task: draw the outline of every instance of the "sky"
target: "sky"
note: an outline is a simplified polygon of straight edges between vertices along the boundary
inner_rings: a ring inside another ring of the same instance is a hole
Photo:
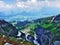
[[[22,20],[20,21],[29,20],[33,20],[34,19],[46,17],[55,15],[60,14],[60,0],[0,0],[0,19],[3,19],[8,21],[15,20]]]

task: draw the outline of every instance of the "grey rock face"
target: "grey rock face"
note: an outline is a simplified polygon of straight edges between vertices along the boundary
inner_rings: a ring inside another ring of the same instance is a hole
[[[1,34],[6,35],[16,37],[17,33],[18,35],[18,30],[11,24],[3,20],[0,20],[0,33],[3,33]]]
[[[35,29],[35,30],[37,37],[38,40],[36,41],[42,45],[51,45],[52,42],[51,42],[54,36],[51,32],[39,26]]]
[[[56,41],[55,40],[54,45],[60,45],[60,41]]]

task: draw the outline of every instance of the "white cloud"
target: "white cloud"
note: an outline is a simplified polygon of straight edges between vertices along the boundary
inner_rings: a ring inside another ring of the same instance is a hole
[[[60,8],[60,0],[45,0],[46,4],[46,6],[54,8]]]
[[[45,6],[45,2],[39,2],[36,0],[34,0],[32,1],[33,0],[29,0],[25,2],[19,2],[18,0],[16,4],[18,8],[22,8],[28,10],[36,10],[41,8]]]
[[[38,10],[42,8],[43,7],[49,7],[56,8],[60,8],[60,0],[51,0],[39,1],[39,2],[36,0],[29,0],[25,2],[21,2],[17,1],[16,5],[17,3],[17,7],[22,8],[28,10],[26,9],[31,10]]]
[[[0,2],[0,11],[4,10],[2,11],[12,10],[10,9],[14,8],[13,4],[6,4],[5,2],[1,1]]]
[[[30,0],[30,2],[34,2],[33,3],[37,2],[37,0]]]
[[[18,2],[17,1],[16,6],[20,8],[25,8],[30,7],[24,4],[26,3],[22,2]]]
[[[8,10],[12,10],[16,8],[21,10],[25,10],[28,11],[26,10],[30,11],[35,10],[39,10],[43,7],[47,7],[45,6],[55,8],[60,8],[60,1],[59,0],[51,1],[47,0],[43,1],[39,1],[39,2],[36,0],[28,0],[25,2],[24,2],[17,0],[18,1],[14,4],[8,4],[3,1],[0,1],[0,12],[2,10],[6,10],[4,11]]]
[[[29,10],[33,10],[42,8],[45,4],[44,3],[46,2],[37,2],[37,0],[32,0],[34,1],[30,0],[29,2],[29,0],[25,2],[18,1],[14,4],[8,4],[3,1],[0,1],[0,10],[10,10],[16,8],[24,10],[24,9]]]
[[[5,3],[2,1],[0,1],[0,8],[3,7],[4,7]]]
[[[48,6],[51,7],[56,8],[54,7],[59,8],[60,8],[60,1],[56,1],[52,2],[53,1],[49,2]]]

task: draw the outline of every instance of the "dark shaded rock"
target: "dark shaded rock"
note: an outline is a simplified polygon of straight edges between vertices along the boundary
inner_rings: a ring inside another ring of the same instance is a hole
[[[56,40],[60,41],[60,35]]]
[[[37,35],[36,39],[37,37],[36,41],[41,45],[43,44],[41,40],[41,37]]]
[[[11,24],[3,20],[0,20],[0,28],[2,30],[0,30],[2,34],[2,31],[4,35],[7,35],[16,37],[16,36],[18,32],[18,30]],[[7,32],[7,30],[8,30],[8,31]]]
[[[36,19],[38,20],[33,20],[35,24],[36,23],[41,22],[42,19]]]
[[[50,45],[52,40],[54,36],[53,33],[52,33],[49,31],[45,29],[40,26],[38,26],[35,30],[35,32],[37,36],[36,39],[37,37],[37,42],[42,45]]]
[[[24,39],[26,39],[26,35],[25,34],[21,32],[21,36],[20,37]]]
[[[60,29],[60,26],[57,26],[57,29]]]
[[[58,14],[55,18],[55,20],[60,20],[60,14]]]
[[[34,37],[30,35],[28,35],[27,38],[30,42],[33,42],[34,41]]]
[[[56,23],[60,23],[60,14],[57,15],[52,18],[54,18],[53,22]]]
[[[18,21],[16,25],[16,26],[20,26],[20,27],[25,25],[29,23],[29,21],[22,21],[24,22]]]
[[[43,28],[39,26],[39,27],[36,28],[35,31],[37,35],[42,35],[44,33],[44,29]]]

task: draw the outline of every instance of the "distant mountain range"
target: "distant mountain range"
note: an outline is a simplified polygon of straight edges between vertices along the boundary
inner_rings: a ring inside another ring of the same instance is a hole
[[[16,26],[23,26],[29,23],[33,23],[32,22],[36,23],[41,22],[45,20],[46,24],[48,22],[52,22],[50,21],[57,23],[55,22],[60,22],[60,14],[57,14],[59,15],[49,17],[41,18],[36,19],[31,21],[26,20],[24,21],[14,21],[11,23],[15,23]]]

